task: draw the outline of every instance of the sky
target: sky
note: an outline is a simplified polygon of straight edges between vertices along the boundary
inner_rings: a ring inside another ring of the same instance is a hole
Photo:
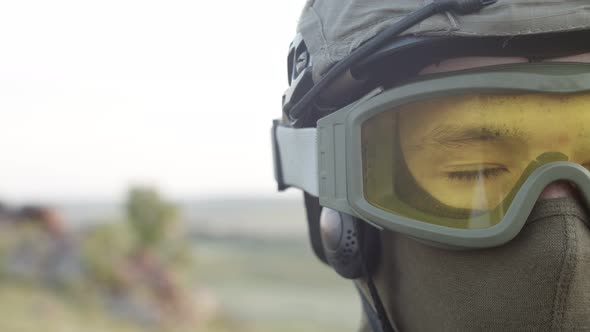
[[[177,198],[253,195],[273,195],[275,191],[271,159],[270,130],[272,119],[280,116],[282,94],[287,87],[286,57],[304,0],[274,1],[103,0],[99,1],[62,0],[21,0],[0,2],[0,190],[0,200],[66,200],[119,199],[131,184],[144,184],[158,187],[167,195]]]

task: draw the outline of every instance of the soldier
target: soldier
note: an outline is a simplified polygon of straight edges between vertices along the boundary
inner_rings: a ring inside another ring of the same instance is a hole
[[[439,331],[590,330],[590,279],[585,275],[590,269],[590,234],[587,207],[590,194],[590,76],[590,3],[586,1],[512,0],[447,0],[421,1],[399,0],[308,0],[288,57],[290,87],[283,97],[283,116],[273,127],[276,179],[281,190],[291,187],[303,189],[312,246],[318,257],[344,278],[352,279],[362,299],[364,311],[363,331]]]

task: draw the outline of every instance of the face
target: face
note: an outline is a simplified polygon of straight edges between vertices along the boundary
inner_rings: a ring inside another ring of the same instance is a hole
[[[410,172],[420,186],[439,201],[449,206],[458,208],[488,210],[497,207],[516,185],[529,165],[540,156],[549,153],[561,156],[566,160],[590,167],[590,113],[590,95],[544,95],[536,94],[514,95],[495,95],[476,94],[466,96],[452,97],[416,103],[402,108],[397,117],[402,154]]]
[[[520,330],[525,326],[533,330],[573,330],[589,324],[587,302],[590,297],[588,278],[583,277],[590,266],[590,233],[587,214],[575,198],[539,201],[517,238],[502,246],[483,250],[449,251],[423,244],[393,232],[381,232],[382,258],[375,280],[393,321],[403,330],[439,330],[441,325],[446,330]],[[395,121],[399,132],[400,148],[408,169],[420,187],[441,202],[451,207],[489,209],[498,206],[516,185],[531,162],[544,154],[553,153],[590,168],[590,95],[522,95],[476,95],[447,98],[417,103],[399,110]],[[570,196],[571,190],[564,189],[565,196]]]
[[[590,264],[590,233],[587,213],[567,182],[550,184],[541,195],[524,227],[517,237],[503,246],[481,250],[454,251],[426,245],[398,233],[381,231],[382,256],[374,278],[379,292],[383,297],[387,312],[401,330],[519,330],[525,327],[532,330],[564,330],[587,329],[589,325],[588,305],[590,284],[585,276]],[[547,155],[590,167],[590,94],[564,96],[531,94],[509,95],[476,94],[421,102],[407,106],[377,123],[386,129],[379,132],[390,134],[384,138],[398,140],[400,152],[411,176],[421,188],[439,201],[451,207],[489,209],[498,205],[518,183],[528,166],[539,157]],[[453,67],[438,66],[439,71],[462,69],[466,61],[457,60]],[[388,176],[396,157],[387,155],[390,164],[378,174]],[[474,61],[468,67],[479,67],[495,63]],[[386,155],[387,151],[381,148],[376,154]],[[396,179],[385,178],[388,183]]]
[[[384,211],[420,222],[459,229],[484,229],[499,224],[510,209],[515,198],[521,199],[520,188],[534,171],[548,163],[566,160],[590,169],[590,92],[564,94],[560,93],[487,90],[433,95],[403,105],[391,106],[390,110],[371,117],[362,124],[361,137],[364,197],[368,203]]]

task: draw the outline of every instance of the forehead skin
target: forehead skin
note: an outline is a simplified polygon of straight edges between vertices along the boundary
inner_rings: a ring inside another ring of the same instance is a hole
[[[422,70],[420,75],[447,72],[482,67],[514,63],[527,63],[529,60],[523,57],[462,57],[443,60],[436,64],[431,65]],[[494,122],[502,121],[503,125],[510,124],[510,128],[505,129],[514,132],[519,124],[526,121],[534,127],[534,122],[540,120],[539,116],[531,117],[538,112],[528,113],[538,108],[533,105],[529,105],[527,113],[510,111],[503,115],[503,119],[490,119]],[[470,111],[467,106],[460,111],[455,109],[454,112],[462,113],[455,115],[467,121],[469,117],[475,118],[477,123],[481,123],[482,119],[487,117],[488,113],[482,105],[482,101],[472,100],[464,102],[472,103]],[[551,62],[590,62],[590,53],[545,60]],[[446,109],[447,114],[433,113],[429,114],[428,118],[431,125],[440,121],[430,121],[430,119],[439,120],[446,117],[457,118],[451,115],[452,110]],[[426,118],[417,114],[414,119],[421,121]],[[407,116],[404,121],[412,122],[412,116]],[[559,120],[563,120],[565,114],[562,113]],[[563,129],[565,123],[558,121],[561,126]],[[573,123],[580,126],[580,121]],[[405,142],[408,144],[415,144],[415,142]],[[415,125],[426,125],[423,122]],[[494,129],[503,130],[499,127],[494,127]],[[540,125],[536,124],[537,128]],[[401,137],[408,137],[403,135]]]
[[[409,170],[420,186],[441,202],[454,207],[487,209],[499,203],[512,188],[528,165],[542,154],[549,152],[559,152],[567,156],[570,161],[585,165],[590,164],[590,111],[590,94],[561,95],[531,94],[507,95],[473,94],[428,100],[405,106],[398,110],[398,124],[401,150]],[[496,175],[488,177],[472,175],[484,170]]]
[[[526,144],[531,148],[560,151],[570,155],[572,151],[564,151],[575,147],[571,142],[589,134],[586,125],[590,119],[590,98],[586,95],[569,95],[565,96],[553,95],[528,94],[526,95],[476,95],[453,97],[422,102],[404,107],[400,111],[399,118],[401,145],[407,150],[430,148],[438,149],[443,148],[461,147],[461,143],[467,143],[470,138],[491,141],[511,140],[515,144]]]

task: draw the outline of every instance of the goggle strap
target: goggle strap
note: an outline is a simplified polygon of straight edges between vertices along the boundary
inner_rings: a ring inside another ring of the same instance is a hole
[[[297,129],[275,124],[273,132],[273,142],[275,142],[275,153],[274,157],[275,169],[275,176],[281,190],[289,186],[295,187],[303,190],[313,196],[318,197],[319,192],[318,177],[317,150],[317,128],[307,128]]]

